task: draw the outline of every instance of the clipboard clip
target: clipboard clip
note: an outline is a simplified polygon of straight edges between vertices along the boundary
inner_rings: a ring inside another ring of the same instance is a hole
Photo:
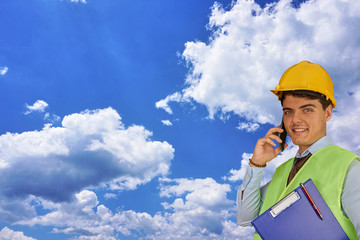
[[[295,191],[292,192],[286,196],[276,204],[270,209],[270,213],[274,218],[277,216],[287,208],[291,206],[293,204],[300,199],[300,195]]]

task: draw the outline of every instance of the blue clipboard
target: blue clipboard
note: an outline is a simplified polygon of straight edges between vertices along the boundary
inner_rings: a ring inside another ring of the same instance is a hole
[[[307,198],[300,186],[251,222],[262,239],[267,240],[325,240],[349,240],[348,237],[326,203],[311,179],[309,179],[303,184],[323,216],[323,221],[319,216],[314,209]]]

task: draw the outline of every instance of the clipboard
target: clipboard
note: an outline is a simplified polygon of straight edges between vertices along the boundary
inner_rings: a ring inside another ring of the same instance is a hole
[[[251,222],[262,239],[267,240],[289,240],[287,239],[296,240],[349,240],[348,237],[326,203],[311,179],[309,179],[303,184],[323,216],[323,221],[315,211],[300,186]]]

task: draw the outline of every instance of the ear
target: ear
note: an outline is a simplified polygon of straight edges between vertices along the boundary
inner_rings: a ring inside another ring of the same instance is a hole
[[[325,109],[325,113],[327,115],[325,115],[327,123],[332,117],[332,110],[333,108],[331,104],[329,104],[329,106]]]

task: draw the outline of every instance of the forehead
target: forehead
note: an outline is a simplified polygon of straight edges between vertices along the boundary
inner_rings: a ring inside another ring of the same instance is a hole
[[[319,100],[317,99],[311,99],[299,96],[293,95],[286,95],[284,98],[282,104],[284,109],[285,108],[300,108],[307,105],[310,105],[314,107],[318,107],[321,108],[321,104]]]

